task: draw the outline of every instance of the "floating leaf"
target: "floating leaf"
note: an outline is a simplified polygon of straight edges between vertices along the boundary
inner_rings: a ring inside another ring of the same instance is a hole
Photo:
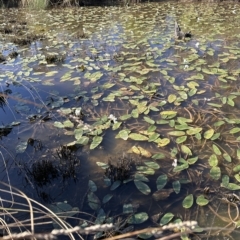
[[[144,120],[148,123],[153,125],[154,123],[155,125],[155,121],[148,117],[144,117]]]
[[[214,132],[214,129],[210,129],[208,130],[204,133],[204,137],[205,139],[209,139],[213,136]]]
[[[152,175],[155,173],[154,169],[144,166],[138,166],[136,167],[139,172],[140,170],[140,172],[145,174]]]
[[[223,175],[222,180],[222,181],[221,185],[225,187],[228,186],[229,182],[229,176],[225,175]]]
[[[99,199],[98,198],[93,192],[89,192],[87,198],[88,196],[88,203],[90,207],[94,210],[98,210],[99,209],[101,204]]]
[[[83,136],[79,139],[77,139],[76,144],[85,145],[87,145],[89,141],[89,137],[85,136]]]
[[[231,162],[232,160],[229,154],[225,153],[224,152],[223,156],[226,161]]]
[[[100,162],[96,162],[97,165],[103,169],[106,169],[110,166],[106,163]]]
[[[88,185],[90,191],[93,192],[97,191],[97,187],[95,183],[91,180],[89,180]]]
[[[173,170],[173,172],[178,172],[189,168],[189,165],[187,161],[186,163],[180,164],[182,165],[177,165]]]
[[[189,164],[190,165],[194,164],[198,159],[198,157],[195,157],[187,159],[187,161]]]
[[[190,147],[189,149],[186,145],[181,145],[181,151],[186,154],[191,156],[192,154],[191,149],[190,151]]]
[[[173,219],[174,215],[171,213],[167,213],[161,218],[160,222],[160,226],[166,225],[168,223]]]
[[[166,174],[163,174],[159,176],[156,181],[158,191],[159,190],[161,190],[166,185],[168,178]]]
[[[162,147],[168,145],[170,143],[170,139],[166,138],[162,138],[164,139],[160,139],[157,141],[158,145],[158,146]]]
[[[69,120],[67,120],[63,122],[64,127],[66,128],[70,128],[74,127],[74,124]]]
[[[221,152],[219,148],[214,144],[212,146],[213,150],[216,155],[221,155]]]
[[[158,154],[155,154],[151,157],[154,159],[161,159],[165,158],[165,154],[161,153],[156,153]]]
[[[118,181],[115,181],[112,185],[110,189],[112,191],[119,187],[121,185],[121,181],[117,180]]]
[[[194,135],[202,131],[202,128],[201,127],[197,127],[195,128],[191,128],[186,131],[187,134],[190,135]]]
[[[152,156],[152,154],[147,150],[146,150],[143,148],[139,146],[134,146],[129,150],[134,153],[148,158]]]
[[[221,183],[221,187],[224,187],[228,189],[233,191],[236,190],[240,190],[240,185],[238,185],[234,183],[230,183],[226,186],[222,184]]]
[[[98,213],[97,217],[94,223],[97,224],[103,224],[106,218],[106,214],[102,208],[101,207]]]
[[[210,166],[213,167],[217,166],[218,164],[218,160],[216,155],[214,154],[212,154],[209,159],[208,161]]]
[[[134,180],[135,185],[139,191],[146,195],[147,195],[152,192],[151,191],[151,190],[148,185],[142,182],[143,181]]]
[[[64,126],[61,122],[55,121],[53,125],[58,128],[64,128]]]
[[[139,212],[141,213],[137,213],[130,217],[127,222],[130,224],[140,224],[146,221],[147,219],[148,221],[148,214],[144,212]]]
[[[108,203],[106,202],[110,201],[113,196],[112,194],[109,194],[105,195],[102,202],[104,203],[102,204]]]
[[[159,169],[160,168],[159,164],[155,163],[157,162],[148,161],[144,161],[144,164],[151,168],[155,169]]]
[[[188,208],[192,207],[193,203],[193,194],[189,194],[189,195],[185,197],[182,204],[184,208]]]
[[[232,134],[238,133],[240,130],[240,128],[238,127],[236,127],[230,130],[231,135]]]
[[[148,141],[149,142],[153,142],[157,140],[159,138],[160,134],[156,133],[154,133],[150,135]]]
[[[112,127],[112,130],[116,130],[117,129],[121,126],[122,122],[115,122]]]
[[[134,179],[138,181],[149,182],[149,179],[142,174],[137,173],[134,175]]]
[[[103,138],[102,136],[94,136],[92,142],[90,146],[90,149],[94,149],[98,146],[100,146],[98,145],[102,142]]]
[[[185,142],[187,140],[187,136],[182,136],[177,138],[176,139],[176,143],[179,144]]]
[[[131,204],[124,204],[123,207],[123,214],[129,214],[134,212],[133,205]]]
[[[117,138],[122,138],[123,140],[127,140],[129,136],[129,134],[131,131],[127,129],[123,129],[125,130],[121,130],[116,137]]]
[[[140,141],[147,141],[148,139],[148,137],[141,134],[135,133],[131,133],[130,135],[129,133],[129,138],[133,140]]]
[[[168,132],[169,135],[174,136],[181,136],[185,135],[185,132],[183,131],[172,131]]]
[[[234,167],[233,170],[234,173],[239,173],[240,171],[240,165],[238,165]]]
[[[169,103],[173,103],[177,98],[177,96],[173,94],[170,94],[168,97],[168,101]]]
[[[173,182],[172,185],[175,192],[177,195],[180,191],[181,187],[181,183],[177,180]]]
[[[219,167],[215,166],[213,167],[212,167],[210,171],[210,175],[214,180],[218,180],[221,176],[221,171]]]
[[[204,196],[205,195],[201,195],[197,197],[196,202],[199,206],[204,206],[208,204],[209,203],[209,199],[208,201]]]

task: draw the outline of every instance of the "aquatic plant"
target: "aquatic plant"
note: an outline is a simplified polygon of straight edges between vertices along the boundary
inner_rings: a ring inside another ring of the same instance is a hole
[[[22,7],[26,8],[35,9],[46,9],[49,3],[49,0],[21,0],[21,3]]]

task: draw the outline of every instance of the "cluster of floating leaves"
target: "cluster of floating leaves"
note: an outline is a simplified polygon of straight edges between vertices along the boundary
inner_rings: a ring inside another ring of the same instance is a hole
[[[53,112],[56,108],[60,117],[52,124],[74,138],[67,145],[87,146],[91,150],[98,148],[105,139],[107,130],[114,131],[116,140],[129,141],[129,152],[139,155],[144,159],[143,164],[138,166],[132,179],[137,189],[146,196],[152,193],[148,176],[161,173],[157,178],[153,198],[157,201],[165,200],[184,191],[183,184],[193,183],[199,188],[203,189],[206,182],[211,181],[217,186],[226,190],[236,191],[240,189],[240,168],[238,162],[240,158],[240,151],[238,145],[240,139],[239,116],[239,61],[240,54],[238,41],[240,30],[236,23],[239,19],[239,5],[221,3],[207,8],[201,3],[188,5],[188,10],[176,3],[140,5],[123,9],[119,7],[82,9],[54,10],[35,14],[35,22],[28,18],[27,28],[44,34],[45,39],[26,49],[19,49],[20,55],[15,59],[7,59],[8,52],[3,52],[2,59],[6,60],[5,69],[16,67],[16,71],[5,70],[5,73],[0,75],[0,81],[13,83],[38,82],[50,86],[68,86],[73,84],[75,90],[68,97],[55,95],[46,101],[46,106]],[[198,206],[209,205],[209,199],[202,193],[188,193],[181,201],[184,208],[192,208],[195,199]],[[190,41],[176,41],[174,37],[174,26],[175,20],[188,31],[191,30],[194,36]],[[88,201],[91,208],[101,214],[101,202],[95,193],[92,183],[88,195]],[[123,179],[112,182],[105,178],[105,183],[109,185],[112,191],[122,185]],[[174,214],[167,212],[159,222],[164,225],[173,219]],[[62,106],[69,101],[79,106],[68,107]],[[109,166],[104,161],[97,164],[105,169]],[[106,203],[114,195],[110,194],[102,202]],[[42,14],[46,14],[47,26],[43,20]],[[4,34],[9,35],[4,27]]]

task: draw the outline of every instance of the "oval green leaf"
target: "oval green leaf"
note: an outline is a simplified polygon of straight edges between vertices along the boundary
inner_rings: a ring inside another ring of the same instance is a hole
[[[209,199],[208,201],[204,196],[205,195],[201,195],[197,197],[196,202],[199,206],[204,206],[208,204],[209,203]]]
[[[189,195],[185,197],[182,204],[184,208],[188,208],[192,207],[193,203],[193,194],[189,194]]]
[[[134,180],[135,185],[139,191],[146,195],[147,195],[152,192],[151,191],[151,190],[148,185],[142,182],[143,181]]]

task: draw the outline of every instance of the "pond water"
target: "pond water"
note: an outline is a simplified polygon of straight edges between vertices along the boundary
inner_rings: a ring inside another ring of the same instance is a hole
[[[193,239],[238,239],[239,213],[240,166],[239,87],[240,60],[239,35],[240,5],[235,3],[181,3],[167,2],[142,4],[129,7],[101,7],[73,8],[33,11],[22,9],[1,10],[0,19],[1,48],[0,63],[0,137],[1,181],[19,189],[28,196],[60,215],[62,220],[74,226],[90,226],[97,223],[118,223],[118,230],[98,233],[95,237],[105,237],[147,227],[155,227],[172,222],[195,220],[202,229],[198,227],[188,238]],[[4,212],[18,203],[24,209],[22,197],[12,195],[8,187],[3,186],[2,191]],[[192,31],[193,37],[180,40],[174,38],[175,20],[184,32]],[[22,211],[9,215],[6,220],[9,224],[30,218]],[[36,231],[51,230],[58,227],[56,223],[48,223],[44,214],[45,228],[36,226]],[[41,216],[39,210],[35,208],[34,213]],[[162,235],[170,235],[172,231]],[[94,238],[92,233],[88,238]],[[181,239],[188,239],[186,235]]]

